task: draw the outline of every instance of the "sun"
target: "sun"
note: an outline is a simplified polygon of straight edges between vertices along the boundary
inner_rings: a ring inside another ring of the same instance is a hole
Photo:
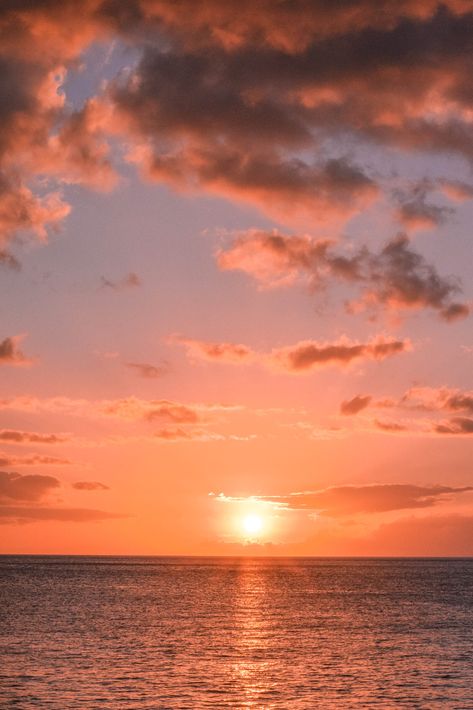
[[[258,515],[254,514],[249,514],[244,517],[242,522],[244,530],[249,535],[254,537],[260,533],[263,527],[263,522],[262,518]]]

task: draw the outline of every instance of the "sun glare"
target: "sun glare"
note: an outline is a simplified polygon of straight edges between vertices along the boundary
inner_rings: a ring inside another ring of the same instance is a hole
[[[261,517],[255,514],[249,514],[243,518],[243,527],[246,533],[251,536],[255,536],[259,534],[263,527],[263,521]]]

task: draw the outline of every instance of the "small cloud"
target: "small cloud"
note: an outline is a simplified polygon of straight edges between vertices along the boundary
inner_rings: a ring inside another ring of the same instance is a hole
[[[146,363],[139,363],[127,362],[124,363],[126,367],[133,370],[137,374],[141,377],[145,379],[156,379],[168,374],[169,370],[169,363],[164,363],[158,366]]]
[[[24,355],[24,354],[19,347],[19,343],[24,336],[15,336],[9,337],[0,342],[0,365],[23,366],[32,364],[32,360]]]
[[[90,481],[79,481],[72,484],[72,488],[83,491],[109,490],[109,486],[106,485],[100,482]]]
[[[114,281],[106,278],[103,275],[101,278],[101,282],[102,288],[109,288],[116,291],[121,291],[126,290],[132,288],[136,288],[142,285],[142,282],[139,276],[134,272],[129,272],[127,275],[120,279]]]
[[[382,431],[389,433],[405,432],[409,429],[405,425],[395,422],[389,422],[376,419],[374,422],[375,426]]]
[[[340,410],[342,414],[347,415],[354,415],[358,413],[367,407],[370,403],[373,398],[369,395],[358,395],[353,398],[349,400],[343,401],[340,406]]]

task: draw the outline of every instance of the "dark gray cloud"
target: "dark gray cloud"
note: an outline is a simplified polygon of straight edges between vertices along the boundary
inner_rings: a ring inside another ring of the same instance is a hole
[[[409,229],[423,229],[434,228],[443,225],[454,212],[452,207],[443,205],[439,205],[429,200],[429,193],[436,189],[436,184],[428,180],[423,180],[410,186],[410,189],[404,191],[400,190],[395,192],[395,198],[398,204],[397,213],[397,217],[404,226]],[[456,195],[461,191],[458,187]],[[444,190],[448,194],[449,190]],[[452,187],[449,192],[452,193]]]

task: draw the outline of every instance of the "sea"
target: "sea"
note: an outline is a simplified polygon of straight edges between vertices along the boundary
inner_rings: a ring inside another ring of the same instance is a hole
[[[0,708],[28,710],[116,710],[120,709],[281,708],[295,709],[405,708],[473,710],[473,559],[286,558],[82,557],[50,556],[4,556],[0,558]]]

